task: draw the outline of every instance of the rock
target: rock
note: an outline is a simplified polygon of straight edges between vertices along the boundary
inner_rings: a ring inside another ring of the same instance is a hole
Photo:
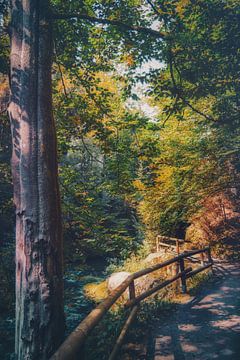
[[[152,287],[154,282],[157,280],[150,275],[152,274],[147,274],[149,275],[145,275],[135,280],[135,287],[136,295],[140,295],[142,293],[146,291]]]
[[[155,280],[155,279],[150,276],[150,275],[146,275],[139,278],[134,281],[135,285],[136,296],[137,295],[139,295],[144,292],[148,290],[153,284]],[[127,279],[127,277],[132,273],[126,272],[116,272],[118,273],[113,273],[108,279],[107,281],[108,289],[110,292],[117,288],[123,281]],[[129,298],[129,293],[127,288],[123,295],[124,297],[125,298]]]
[[[157,252],[153,253],[150,253],[144,260],[145,263],[149,263],[154,262],[157,260],[158,262],[163,261],[163,252]]]
[[[119,272],[111,274],[109,278],[107,280],[108,289],[110,292],[117,288],[123,281],[125,281],[130,274],[131,273],[127,272],[122,271],[124,272]]]

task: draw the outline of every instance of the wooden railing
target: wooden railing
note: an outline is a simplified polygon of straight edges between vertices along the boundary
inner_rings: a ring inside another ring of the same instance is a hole
[[[165,250],[168,252],[170,251],[177,254],[178,256],[180,253],[180,249],[189,243],[191,243],[192,242],[183,239],[175,238],[161,235],[157,235],[156,238],[156,252],[160,252],[161,250]]]
[[[181,283],[182,292],[186,294],[187,288],[187,279],[200,272],[212,266],[213,264],[210,247],[207,247],[203,249],[185,252],[173,258],[145,269],[139,271],[132,274],[113,291],[110,294],[107,298],[94,309],[90,313],[77,327],[62,344],[56,352],[51,358],[51,360],[68,360],[83,359],[80,354],[86,339],[90,333],[97,325],[112,306],[125,291],[129,287],[129,299],[124,306],[131,309],[130,313],[117,340],[109,359],[110,360],[115,359],[122,345],[128,329],[135,318],[141,301],[170,284],[180,279]],[[176,272],[174,276],[166,280],[137,296],[136,295],[134,281],[143,276],[173,264],[176,264]],[[190,267],[185,267],[185,260],[189,260],[195,255],[200,255],[201,266],[194,270]]]

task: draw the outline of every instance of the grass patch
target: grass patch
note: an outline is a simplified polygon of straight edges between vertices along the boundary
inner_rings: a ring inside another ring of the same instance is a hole
[[[90,283],[85,285],[84,288],[84,295],[88,298],[97,303],[98,303],[104,300],[108,295],[107,281],[104,281],[100,283]]]
[[[188,290],[190,295],[194,296],[209,283],[213,280],[213,274],[211,270],[207,269],[201,273],[197,274],[191,278],[187,280]]]

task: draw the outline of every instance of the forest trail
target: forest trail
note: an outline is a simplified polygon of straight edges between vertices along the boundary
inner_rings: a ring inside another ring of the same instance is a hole
[[[217,281],[199,294],[184,304],[179,305],[176,311],[157,328],[155,332],[154,360],[208,360],[212,359],[227,360],[239,360],[240,346],[240,263],[229,264],[231,263],[218,262],[213,268],[217,277]]]

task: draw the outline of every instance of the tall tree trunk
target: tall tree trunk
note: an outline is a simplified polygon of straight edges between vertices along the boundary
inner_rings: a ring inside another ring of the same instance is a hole
[[[15,349],[18,359],[31,360],[48,359],[53,352],[61,342],[64,328],[62,274],[62,238],[59,193],[57,178],[57,164],[55,130],[52,114],[51,76],[52,54],[52,28],[49,19],[49,0],[12,0],[11,59],[11,102],[9,108],[9,112],[12,128],[13,153],[12,158],[12,171],[14,187],[14,198],[16,209],[16,336]]]

